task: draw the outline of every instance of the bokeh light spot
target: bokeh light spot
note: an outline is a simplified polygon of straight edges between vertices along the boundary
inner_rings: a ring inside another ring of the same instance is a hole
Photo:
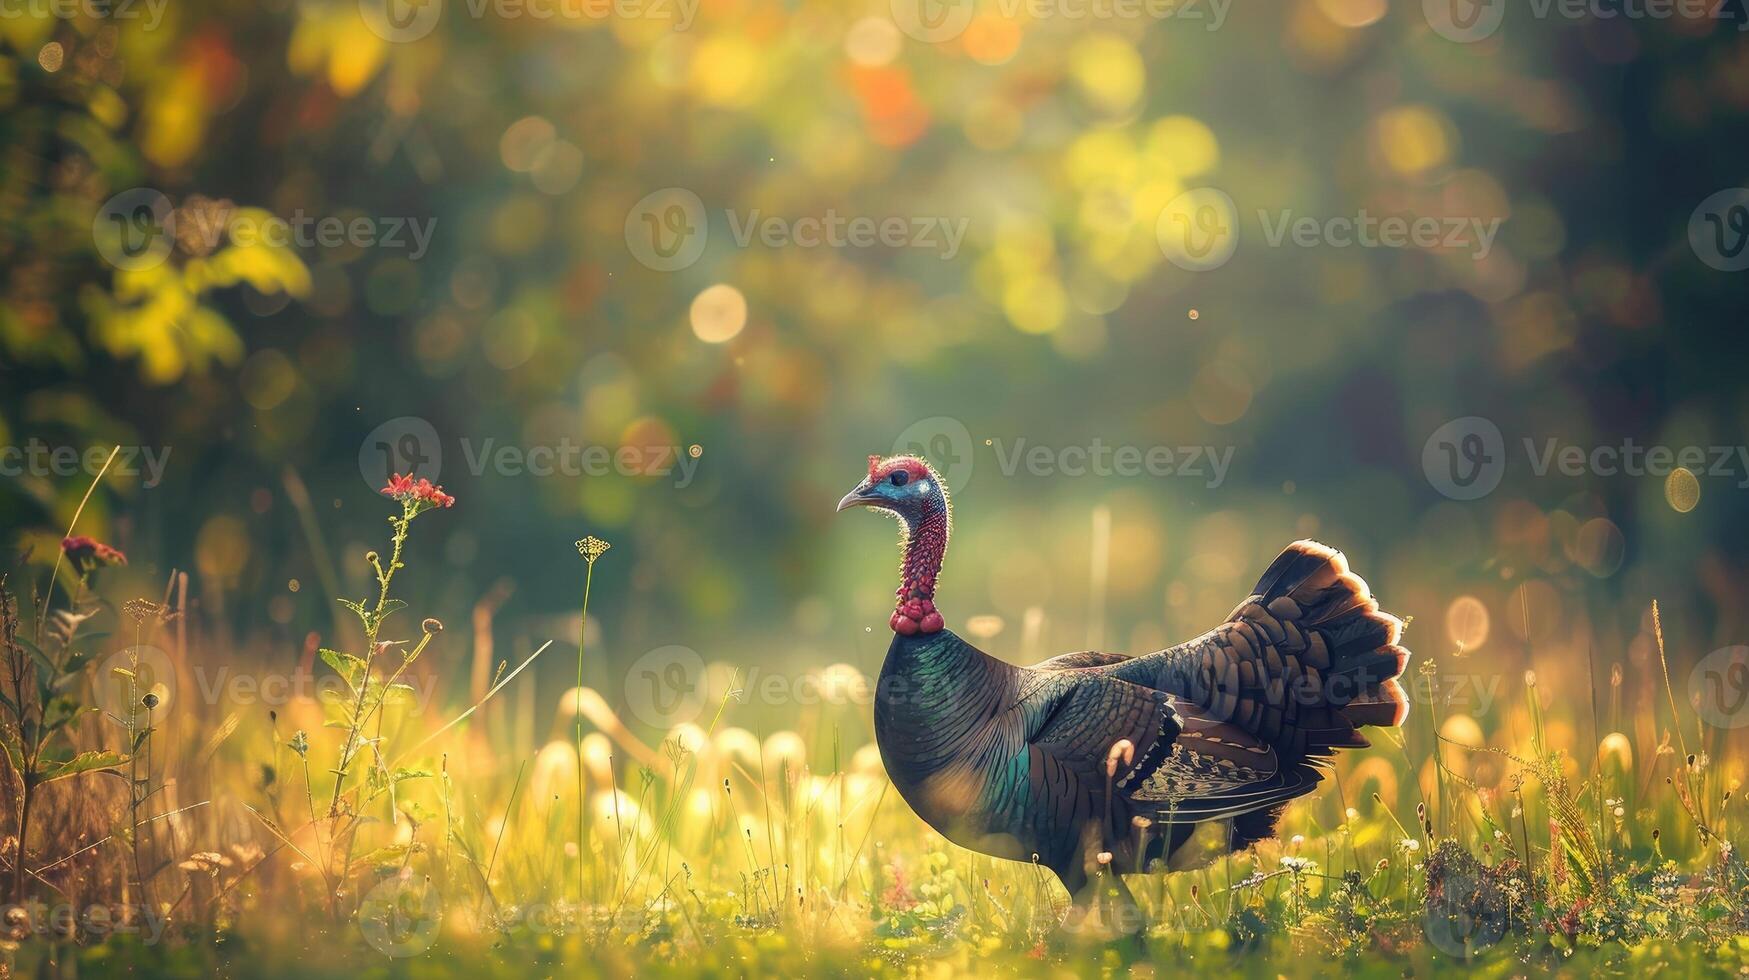
[[[1318,9],[1335,24],[1348,28],[1359,28],[1369,26],[1380,20],[1388,10],[1386,0],[1317,0]]]
[[[1176,115],[1161,119],[1150,128],[1146,148],[1149,159],[1164,167],[1179,177],[1191,177],[1209,172],[1218,165],[1220,156],[1218,143],[1211,129],[1199,120],[1188,116]]]
[[[1679,513],[1689,513],[1698,505],[1701,495],[1701,489],[1698,479],[1689,469],[1679,467],[1672,471],[1665,480],[1664,491],[1665,497],[1670,507]]]
[[[1448,123],[1440,113],[1426,106],[1404,106],[1389,110],[1380,116],[1375,125],[1375,138],[1383,159],[1390,169],[1403,176],[1417,176],[1445,164],[1452,154]]]
[[[896,58],[900,49],[902,38],[897,27],[890,18],[866,17],[853,24],[846,35],[844,44],[846,55],[856,64],[872,67],[888,64]]]
[[[1096,107],[1110,114],[1118,114],[1129,110],[1139,97],[1146,79],[1145,67],[1137,51],[1127,39],[1114,35],[1091,35],[1077,42],[1070,55],[1070,70],[1083,95]]]
[[[527,172],[533,168],[539,155],[555,140],[555,129],[550,121],[538,116],[529,116],[516,121],[506,129],[500,140],[500,155],[505,166],[514,171]]]
[[[748,312],[746,300],[741,291],[728,284],[718,284],[707,288],[694,299],[690,311],[690,321],[693,332],[699,339],[711,343],[723,343],[737,336],[745,328]]]
[[[1254,393],[1251,383],[1246,376],[1237,366],[1222,361],[1202,366],[1192,381],[1190,392],[1192,403],[1198,415],[1212,424],[1223,425],[1237,421],[1249,409]]]
[[[1491,632],[1491,616],[1485,604],[1475,596],[1465,595],[1457,598],[1448,607],[1445,617],[1447,636],[1452,645],[1465,652],[1476,650],[1485,644]]]

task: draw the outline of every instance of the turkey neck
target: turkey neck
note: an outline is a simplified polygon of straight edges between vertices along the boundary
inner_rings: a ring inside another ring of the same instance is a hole
[[[910,599],[933,601],[937,579],[944,559],[948,536],[949,518],[946,510],[941,510],[905,523],[901,572],[901,583],[896,593],[901,608]]]

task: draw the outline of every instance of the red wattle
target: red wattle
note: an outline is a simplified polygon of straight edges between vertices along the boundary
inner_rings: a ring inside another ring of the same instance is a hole
[[[903,635],[939,632],[945,628],[944,620],[933,601],[937,578],[946,549],[948,525],[945,511],[928,515],[907,530],[900,585],[896,592],[896,609],[890,620],[891,629]]]

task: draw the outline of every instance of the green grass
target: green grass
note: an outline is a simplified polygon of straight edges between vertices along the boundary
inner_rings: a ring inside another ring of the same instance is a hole
[[[483,699],[427,709],[392,685],[445,664],[442,626],[425,621],[414,642],[363,656],[322,655],[343,685],[332,698],[295,698],[268,717],[184,696],[162,717],[117,724],[91,713],[65,727],[50,755],[111,751],[108,764],[37,787],[22,906],[8,909],[0,960],[21,977],[135,970],[155,975],[462,976],[593,975],[1164,975],[1167,971],[1272,976],[1541,972],[1723,974],[1749,970],[1749,872],[1730,841],[1740,768],[1728,736],[1691,718],[1667,681],[1661,623],[1650,617],[1658,656],[1643,686],[1626,685],[1619,669],[1589,698],[1527,670],[1507,679],[1494,712],[1456,710],[1444,673],[1477,670],[1471,658],[1419,654],[1412,684],[1418,707],[1403,730],[1375,733],[1373,749],[1342,756],[1334,779],[1288,811],[1281,837],[1234,856],[1192,840],[1207,860],[1187,870],[1146,869],[1129,880],[1151,922],[1141,945],[1112,940],[1106,923],[1065,918],[1066,897],[1048,871],[957,849],[925,827],[889,788],[858,704],[748,713],[729,690],[695,721],[645,735],[592,690],[563,697],[546,739],[521,737],[533,675],[501,663]],[[56,603],[89,618],[46,620],[40,644],[7,640],[8,704],[32,704],[44,689],[76,702],[95,694],[103,620],[97,571],[83,568]],[[135,642],[162,644],[180,673],[204,646],[177,600],[126,604]],[[413,628],[389,594],[395,557],[377,569],[380,596],[355,609],[370,639]],[[7,832],[17,835],[17,765],[8,765]],[[21,638],[38,634],[29,605],[7,616]],[[30,726],[30,708],[7,716],[9,746]],[[1549,669],[1549,675],[1591,678],[1590,663]],[[392,525],[398,557],[411,520],[406,509]],[[68,929],[53,916],[60,905],[89,916]]]

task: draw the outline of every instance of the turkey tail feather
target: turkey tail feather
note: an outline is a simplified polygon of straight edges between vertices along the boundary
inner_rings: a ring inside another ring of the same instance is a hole
[[[1398,678],[1403,672],[1410,652],[1400,645],[1402,621],[1380,610],[1365,581],[1350,571],[1343,554],[1314,541],[1299,541],[1287,548],[1262,575],[1253,594],[1234,610],[1228,622],[1173,657],[1177,678],[1174,688],[1214,714],[1297,756],[1327,756],[1335,749],[1365,747],[1368,743],[1355,729],[1367,726],[1390,727],[1402,724],[1410,706]]]

